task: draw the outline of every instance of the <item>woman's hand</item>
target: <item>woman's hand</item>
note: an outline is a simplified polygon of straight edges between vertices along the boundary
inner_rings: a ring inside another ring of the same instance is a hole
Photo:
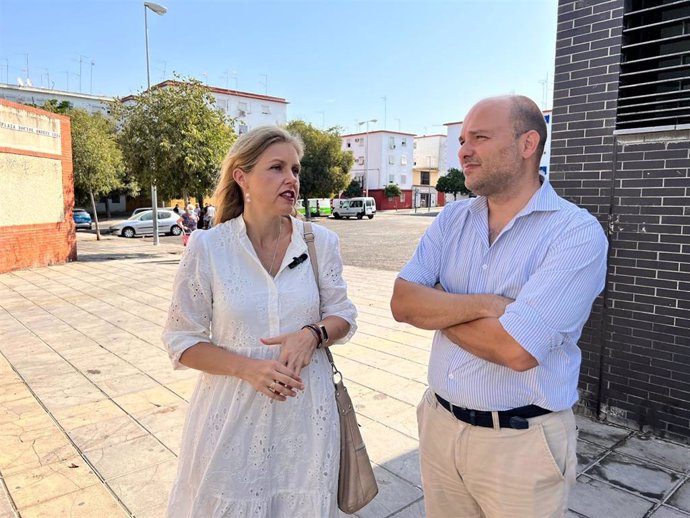
[[[304,385],[300,377],[294,374],[285,366],[284,362],[273,360],[253,360],[244,371],[242,377],[254,387],[256,391],[261,393],[272,399],[280,401],[286,401],[287,397],[296,397],[295,389],[304,390]]]
[[[264,345],[277,345],[281,347],[280,355],[277,361],[283,365],[285,365],[292,375],[298,377],[301,372],[302,368],[308,365],[318,344],[317,340],[313,333],[308,329],[303,329],[299,331],[261,340]]]

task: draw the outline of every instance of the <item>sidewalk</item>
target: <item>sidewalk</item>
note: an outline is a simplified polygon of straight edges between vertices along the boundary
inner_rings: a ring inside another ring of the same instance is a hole
[[[0,275],[0,517],[162,518],[174,474],[184,415],[197,375],[191,370],[173,372],[159,337],[171,296],[171,285],[182,247],[165,243],[156,248],[142,240],[106,236],[98,242],[93,234],[78,234],[79,262]],[[424,392],[431,334],[393,321],[388,306],[395,273],[346,266],[345,273],[352,297],[360,312],[359,329],[351,343],[333,349],[356,406],[362,430],[379,481],[380,495],[358,515],[362,518],[419,518],[424,516],[418,461],[415,407]],[[643,434],[577,417],[580,433],[578,453],[580,478],[570,500],[569,518],[690,518],[690,447],[656,439]]]

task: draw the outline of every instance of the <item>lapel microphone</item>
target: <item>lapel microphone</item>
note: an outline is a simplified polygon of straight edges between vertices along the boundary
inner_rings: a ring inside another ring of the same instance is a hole
[[[308,256],[305,252],[298,257],[293,257],[293,260],[287,265],[289,269],[293,269],[303,262],[308,258]]]

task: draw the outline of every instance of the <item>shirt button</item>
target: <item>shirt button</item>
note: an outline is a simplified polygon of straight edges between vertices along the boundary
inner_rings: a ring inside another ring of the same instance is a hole
[[[483,266],[482,264],[482,269],[485,270],[489,267],[487,266],[489,265],[485,264]]]
[[[453,374],[449,374],[448,377],[450,379],[454,379],[454,375]]]

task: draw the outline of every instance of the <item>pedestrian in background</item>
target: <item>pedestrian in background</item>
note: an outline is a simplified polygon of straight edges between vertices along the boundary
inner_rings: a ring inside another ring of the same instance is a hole
[[[194,211],[194,207],[192,204],[188,204],[186,209],[184,213],[178,218],[177,223],[183,230],[182,237],[184,246],[187,246],[188,239],[192,232],[197,229],[198,223],[198,219]]]
[[[208,230],[214,226],[214,219],[216,210],[214,206],[210,203],[207,207],[206,211],[205,220],[205,226]]]
[[[559,197],[538,171],[547,135],[542,113],[535,103],[522,95],[485,99],[471,108],[461,128],[459,158],[469,189],[479,197],[447,205],[426,232],[414,255],[396,280],[391,305],[394,317],[420,328],[435,330],[428,373],[429,388],[417,410],[420,441],[420,460],[427,518],[463,517],[468,518],[561,518],[566,512],[569,491],[576,477],[576,427],[572,407],[578,399],[577,387],[581,356],[577,343],[594,301],[603,288],[606,271],[607,240],[599,222],[585,210]]]
[[[348,340],[355,331],[356,309],[347,296],[337,235],[321,226],[313,225],[320,275],[320,293],[309,261],[294,262],[307,252],[302,221],[294,218],[299,191],[299,172],[303,147],[298,138],[279,127],[261,127],[240,136],[225,159],[214,199],[218,204],[214,228],[193,234],[183,255],[174,283],[172,303],[162,336],[175,368],[189,367],[202,371],[188,408],[176,475],[169,502],[167,518],[231,517],[236,518],[336,518],[339,457],[339,419],[335,399],[331,367],[324,348]]]

